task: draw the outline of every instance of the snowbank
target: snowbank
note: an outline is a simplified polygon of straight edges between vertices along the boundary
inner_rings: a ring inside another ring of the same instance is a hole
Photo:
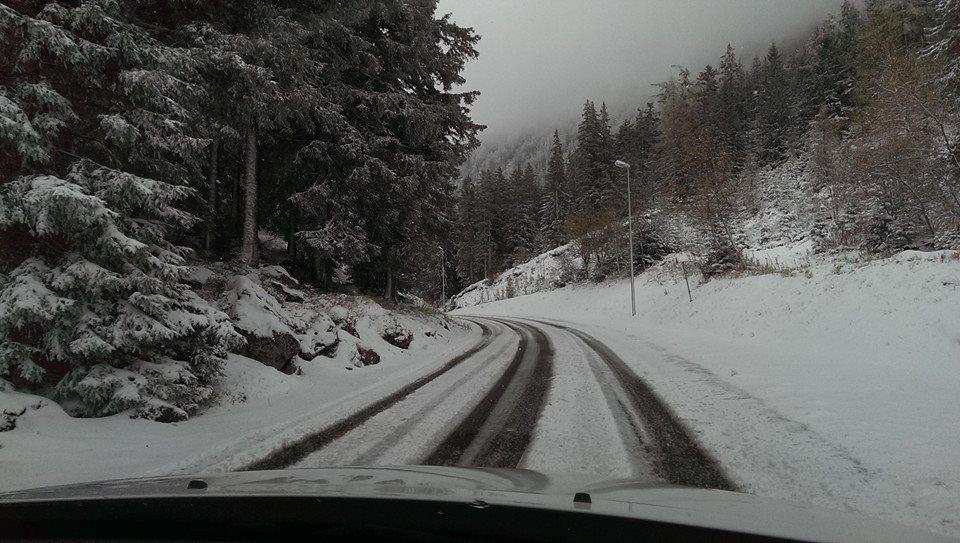
[[[810,266],[763,275],[692,282],[693,302],[689,302],[683,280],[673,266],[659,265],[639,277],[637,294],[638,318],[631,319],[628,280],[576,285],[460,310],[464,314],[523,316],[572,322],[610,345],[668,402],[746,491],[860,511],[922,526],[955,536],[960,533],[960,434],[956,431],[960,410],[960,253],[946,252],[905,252],[888,259],[867,262],[854,258],[803,256]]]
[[[277,284],[264,288],[271,278],[284,280],[280,271],[261,268],[258,273],[228,277],[198,270],[193,280],[209,284],[204,293],[215,295],[228,285],[226,303],[237,310],[233,317],[248,330],[270,335],[278,329],[293,333],[307,352],[316,344],[331,345],[329,338],[316,339],[308,324],[337,322],[335,350],[309,360],[294,357],[297,375],[289,375],[251,359],[232,353],[216,386],[216,402],[191,419],[171,425],[131,418],[125,414],[99,418],[72,418],[55,401],[13,390],[9,384],[0,379],[0,491],[85,481],[239,468],[264,456],[287,441],[312,433],[402,388],[468,348],[478,339],[478,329],[459,324],[436,312],[419,309],[388,310],[366,298],[343,295],[292,294],[305,297],[305,301],[279,303],[267,290],[277,291]],[[374,366],[357,361],[358,345],[377,353],[380,361]],[[410,342],[405,349],[392,344],[383,337],[396,341],[398,330],[411,332]],[[328,334],[325,323],[317,334]]]

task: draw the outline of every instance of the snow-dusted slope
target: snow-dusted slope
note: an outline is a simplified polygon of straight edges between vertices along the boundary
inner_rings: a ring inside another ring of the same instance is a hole
[[[819,213],[818,205],[810,194],[807,167],[805,159],[793,157],[776,167],[767,167],[760,170],[757,175],[755,196],[744,211],[744,215],[738,223],[737,230],[741,243],[748,248],[768,248],[801,241],[808,238]]]
[[[860,511],[922,526],[956,536],[960,534],[960,435],[956,431],[960,404],[960,252],[933,253],[905,252],[888,259],[863,261],[856,255],[794,259],[810,263],[793,270],[692,282],[693,302],[689,301],[683,278],[674,265],[661,264],[643,274],[637,284],[638,317],[630,317],[629,283],[625,280],[581,284],[463,309],[456,313],[526,317],[573,322],[609,345],[647,380],[746,491]],[[784,262],[790,251],[767,250],[755,254]]]
[[[734,222],[734,235],[749,260],[754,264],[772,267],[790,266],[806,261],[813,252],[822,250],[821,241],[813,232],[822,211],[807,187],[809,174],[805,160],[801,158],[792,158],[777,166],[764,168],[756,173],[756,196],[744,204]],[[493,279],[480,281],[469,286],[450,300],[449,306],[454,309],[551,289],[568,283],[576,270],[583,266],[575,242],[551,250],[503,272]],[[675,213],[652,213],[652,219],[669,245],[693,253],[703,252],[701,235],[689,224],[689,220]]]
[[[492,280],[482,280],[467,287],[460,293],[452,298],[448,303],[451,308],[469,307],[478,304],[551,289],[563,285],[571,270],[582,267],[582,262],[572,245],[564,245],[537,256],[525,263],[507,270]]]

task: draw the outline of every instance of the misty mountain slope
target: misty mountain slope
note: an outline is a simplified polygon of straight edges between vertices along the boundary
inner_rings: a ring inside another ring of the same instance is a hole
[[[589,2],[562,0],[439,0],[438,13],[448,13],[461,26],[470,27],[483,37],[477,45],[480,57],[466,65],[465,76],[471,87],[483,90],[474,107],[475,119],[489,127],[490,138],[507,135],[521,127],[535,127],[545,135],[565,127],[556,121],[575,111],[589,97],[606,102],[615,118],[633,117],[635,109],[657,94],[656,85],[673,73],[672,65],[697,66],[716,62],[729,42],[748,60],[763,55],[773,38],[786,49],[794,49],[824,17],[839,10],[843,0],[792,1],[788,0],[729,0],[722,2]]]
[[[460,178],[471,177],[477,180],[483,170],[495,170],[499,167],[506,171],[510,171],[518,166],[524,167],[528,164],[538,171],[545,171],[548,162],[553,133],[552,129],[538,131],[523,131],[511,136],[502,136],[493,141],[486,142],[470,154],[461,169]],[[575,119],[570,119],[556,127],[560,134],[562,144],[569,149],[575,147],[577,123]]]

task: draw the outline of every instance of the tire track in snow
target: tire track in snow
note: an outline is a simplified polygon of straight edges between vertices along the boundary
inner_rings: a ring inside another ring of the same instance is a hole
[[[482,331],[482,336],[476,345],[451,360],[435,371],[418,379],[394,393],[372,404],[352,415],[325,428],[281,448],[262,459],[243,467],[238,471],[269,470],[284,469],[296,463],[365,422],[382,411],[391,407],[464,361],[488,347],[494,338],[493,329],[477,321]]]
[[[654,481],[659,479],[654,469],[652,455],[629,418],[623,415],[623,408],[612,391],[618,389],[613,377],[598,356],[573,334],[559,328],[542,326],[543,330],[555,345],[554,374],[544,411],[521,465],[532,470],[557,471],[592,474],[605,478],[635,478],[647,481]]]
[[[465,374],[446,386],[429,402],[407,418],[371,447],[351,461],[351,465],[374,465],[405,439],[436,410],[466,385],[480,376],[487,368],[485,364],[477,364]],[[488,356],[488,360],[500,358],[511,346],[507,345]]]
[[[526,319],[536,323],[564,330],[574,335],[603,362],[605,368],[597,368],[597,377],[614,412],[619,412],[628,422],[645,451],[651,454],[654,470],[659,477],[673,484],[731,490],[736,490],[735,486],[723,472],[715,460],[704,451],[677,418],[644,381],[632,371],[626,363],[607,346],[592,336],[575,328],[545,321]],[[614,379],[606,379],[603,374],[610,374]]]
[[[496,319],[488,319],[515,330],[522,339],[516,355],[504,373],[474,409],[422,463],[426,465],[449,465],[515,468],[520,462],[532,438],[534,428],[543,410],[552,374],[553,347],[546,335],[535,327],[526,324]]]

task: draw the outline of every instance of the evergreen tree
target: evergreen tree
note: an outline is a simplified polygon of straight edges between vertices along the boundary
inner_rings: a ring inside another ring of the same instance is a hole
[[[531,166],[527,165],[520,175],[516,221],[513,231],[513,238],[511,260],[514,265],[522,263],[527,261],[541,252],[541,227],[539,211],[541,199],[541,192],[536,180],[536,175]]]
[[[483,277],[484,261],[484,248],[480,244],[480,237],[481,219],[478,198],[472,178],[467,177],[462,184],[460,196],[458,203],[458,220],[456,245],[457,273],[461,280],[470,285]]]
[[[505,186],[502,170],[498,169],[496,172],[484,171],[481,177],[478,200],[478,232],[477,245],[483,256],[483,276],[491,277],[502,268],[503,259],[499,243],[502,221],[500,202],[500,197]]]
[[[505,257],[505,265],[510,266],[518,262],[514,259],[517,249],[517,244],[520,237],[519,230],[521,217],[523,213],[523,203],[525,196],[525,192],[523,169],[517,163],[506,180],[502,190],[498,193],[499,199],[499,253]]]
[[[449,181],[476,143],[476,132],[481,128],[470,120],[467,112],[477,93],[452,90],[463,82],[461,71],[466,60],[475,56],[476,35],[453,24],[448,17],[434,18],[435,2],[410,3],[397,0],[385,0],[357,3],[351,17],[320,28],[310,36],[339,40],[328,47],[346,57],[334,73],[318,73],[318,85],[338,101],[331,109],[344,117],[325,112],[308,136],[309,143],[296,153],[302,172],[316,173],[305,178],[312,183],[296,195],[301,219],[299,239],[325,264],[317,275],[330,275],[330,261],[351,264],[355,281],[361,288],[380,289],[389,297],[395,292],[395,276],[404,266],[415,266],[407,249],[422,234],[449,227],[452,220]],[[352,252],[345,253],[337,240],[351,238]],[[328,80],[343,82],[331,89]]]
[[[818,80],[815,56],[810,52],[808,47],[804,46],[796,50],[786,63],[789,88],[789,93],[792,98],[792,116],[793,124],[790,128],[791,144],[797,145],[799,137],[808,130],[809,124],[819,112],[823,97],[816,91]]]
[[[659,115],[652,103],[648,103],[644,109],[639,110],[634,124],[636,148],[636,159],[638,171],[642,172],[651,170],[653,159],[653,152],[660,137],[658,126],[659,126]]]
[[[747,149],[747,134],[750,123],[751,100],[743,68],[736,56],[732,47],[729,44],[720,64],[717,96],[716,119],[716,125],[718,129],[718,137],[730,156],[735,168],[739,168],[743,162]]]
[[[757,118],[757,144],[758,156],[762,163],[772,163],[784,158],[788,139],[795,124],[793,113],[793,99],[786,69],[781,55],[776,45],[772,44],[761,67],[758,80],[756,112]]]
[[[612,133],[611,122],[605,101],[601,106],[599,121],[599,134],[598,138],[600,149],[598,157],[597,171],[599,172],[599,185],[596,189],[595,202],[601,205],[615,205],[623,200],[625,192],[617,181],[618,177],[614,175],[615,147],[615,140]]]
[[[689,197],[695,189],[695,178],[697,165],[691,161],[697,143],[695,135],[698,124],[696,112],[694,87],[689,78],[689,72],[685,69],[681,69],[679,76],[661,84],[658,99],[660,110],[659,132],[661,136],[657,146],[657,175],[664,180],[664,185],[669,193],[670,200],[680,202]]]
[[[646,200],[655,192],[655,187],[660,184],[657,174],[656,164],[657,162],[656,151],[660,138],[659,128],[660,118],[652,103],[648,103],[645,108],[639,110],[634,124],[635,140],[635,146],[631,160],[631,173],[636,181],[631,192],[633,199],[632,206],[636,213],[644,209]]]
[[[944,67],[942,75],[942,81],[949,90],[956,95],[960,94],[960,0],[937,0],[935,6],[936,10],[932,17],[933,23],[929,29],[930,43],[926,51],[927,55],[940,59]]]
[[[854,87],[856,63],[854,46],[862,24],[859,10],[849,2],[844,1],[839,19],[831,17],[821,28],[816,39],[817,47],[817,56],[815,66],[816,83],[811,93],[816,96],[819,102],[826,105],[828,114],[839,120],[847,119],[854,105]]]
[[[578,127],[577,144],[573,160],[576,178],[577,192],[575,196],[579,208],[598,205],[603,198],[605,174],[603,160],[605,152],[599,115],[593,102],[587,101],[584,105],[581,122]]]
[[[563,239],[562,225],[565,218],[570,209],[565,159],[560,138],[559,131],[555,129],[548,166],[542,211],[542,220],[544,227],[544,237],[550,243],[555,245],[562,243]]]
[[[213,394],[210,386],[225,360],[226,350],[240,341],[225,315],[204,302],[183,283],[185,249],[168,241],[174,229],[193,223],[196,218],[174,206],[192,193],[187,181],[201,176],[202,158],[207,142],[189,131],[193,88],[186,82],[192,65],[186,51],[168,47],[132,22],[131,6],[101,1],[83,1],[70,6],[51,2],[0,6],[0,70],[10,85],[0,98],[5,128],[0,133],[0,148],[15,160],[5,169],[0,190],[0,272],[7,278],[0,283],[0,374],[31,386],[48,385],[81,416],[102,416],[132,409],[136,416],[168,421],[185,419]]]
[[[712,66],[708,64],[698,76],[696,84],[696,98],[698,109],[699,122],[709,124],[715,131],[718,127],[719,93],[718,73]]]

